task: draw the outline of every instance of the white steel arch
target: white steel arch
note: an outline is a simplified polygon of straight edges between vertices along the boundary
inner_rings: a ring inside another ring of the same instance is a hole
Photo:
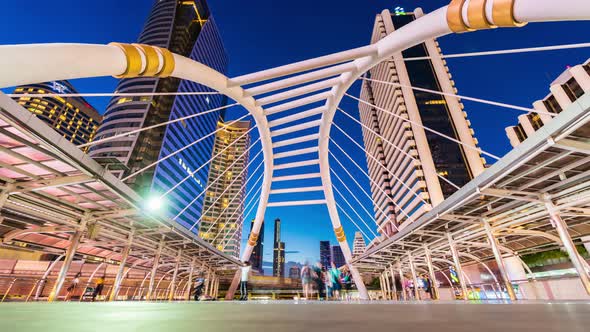
[[[264,177],[255,222],[241,260],[248,260],[257,241],[267,206],[293,206],[326,204],[328,209],[333,228],[347,262],[352,262],[352,255],[340,221],[332,188],[329,160],[330,131],[336,111],[347,90],[367,71],[395,54],[426,40],[450,34],[499,27],[517,27],[532,22],[590,19],[590,8],[586,0],[564,0],[557,2],[549,0],[452,0],[450,4],[415,20],[374,44],[230,79],[207,66],[160,48],[144,45],[113,44],[109,45],[49,44],[10,46],[0,46],[0,73],[0,87],[5,87],[54,80],[104,76],[129,77],[146,76],[175,77],[200,83],[231,98],[241,105],[252,115],[259,130],[264,158]],[[323,192],[324,199],[316,200],[269,202],[270,194]],[[321,178],[322,187],[297,187],[271,191],[273,182]],[[304,172],[293,176],[274,177],[275,170],[300,168],[319,165],[319,173]],[[316,146],[303,149],[291,149],[286,152],[274,153],[274,148],[318,141]],[[318,158],[291,163],[275,163],[280,159],[317,153]],[[350,266],[356,284],[362,298],[367,298],[367,293],[359,273],[354,267]],[[284,140],[277,140],[278,137],[317,127],[317,133]],[[325,105],[286,116],[280,114],[320,102]],[[237,286],[237,281],[227,294],[231,295]],[[296,123],[278,130],[274,127]]]

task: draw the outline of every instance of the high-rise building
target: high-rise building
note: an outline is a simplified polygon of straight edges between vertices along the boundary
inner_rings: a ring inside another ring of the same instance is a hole
[[[418,87],[455,95],[456,90],[436,40],[431,39],[404,51],[384,61],[369,71],[362,85],[361,98],[377,108],[359,102],[361,122],[371,130],[363,127],[363,135],[367,156],[376,223],[380,234],[392,235],[399,228],[413,221],[456,191],[447,181],[461,187],[483,171],[485,162],[475,148],[478,144],[460,100],[456,98],[412,89]],[[421,9],[416,9],[412,14],[397,10],[393,13],[386,9],[376,17],[371,42],[375,43],[424,14]],[[474,148],[470,149],[448,139],[426,130],[417,124],[433,129]],[[401,119],[409,119],[412,123]]]
[[[294,279],[299,279],[301,276],[301,270],[299,266],[298,265],[294,265],[290,267],[289,272],[289,278]]]
[[[189,1],[159,0],[155,3],[137,43],[167,48],[173,52],[190,58],[206,65],[222,73],[226,73],[228,60],[219,32],[205,0]],[[158,164],[125,181],[144,197],[159,197],[177,184],[183,182],[167,195],[162,205],[168,216],[172,217],[183,226],[190,228],[200,219],[203,208],[203,196],[199,196],[204,189],[208,178],[209,166],[205,163],[210,159],[215,137],[211,136]],[[127,166],[128,170],[114,173],[124,178],[150,165],[160,159],[202,138],[216,129],[221,112],[211,112],[200,116],[96,145],[89,152],[92,157],[115,157]],[[226,99],[219,94],[174,96],[161,94],[154,96],[121,96],[113,98],[107,107],[104,120],[97,133],[97,140],[197,113],[201,113],[225,105]],[[129,94],[138,93],[212,92],[209,88],[193,82],[170,78],[139,77],[121,80],[116,91]]]
[[[253,249],[252,254],[250,258],[250,262],[252,267],[252,270],[260,274],[260,275],[264,275],[263,262],[263,256],[264,234],[264,222],[263,220],[260,230],[258,240],[256,245]],[[251,223],[251,229],[252,231],[255,220],[254,218]]]
[[[346,265],[346,261],[340,246],[336,245],[337,246],[332,246],[331,254],[332,262],[334,263],[337,268],[339,268]]]
[[[353,257],[356,257],[361,255],[365,252],[366,248],[366,243],[361,232],[357,231],[354,238],[353,244],[353,248],[352,253]]]
[[[84,144],[92,141],[101,122],[102,118],[96,110],[82,97],[38,96],[46,94],[76,94],[77,92],[70,82],[63,80],[20,86],[15,89],[14,93],[23,95],[15,98],[17,102],[57,131],[65,138],[76,145]],[[87,147],[82,150],[87,151]]]
[[[285,277],[285,243],[281,241],[281,219],[277,218],[274,223],[274,235],[273,258],[273,276],[278,277]]]
[[[247,164],[249,156],[247,152],[250,142],[250,137],[248,133],[250,126],[250,121],[234,121],[226,124],[219,121],[215,140],[207,185],[207,191],[205,197],[199,231],[199,236],[220,250],[234,257],[239,257],[241,244],[245,192],[244,187],[247,176]]]
[[[331,249],[330,241],[320,241],[320,262],[324,267],[329,268],[331,264],[332,260],[332,256]]]
[[[526,139],[532,134],[550,121],[553,117],[547,113],[553,113],[556,115],[581,97],[590,91],[590,58],[585,63],[568,68],[555,80],[550,84],[550,93],[544,99],[533,103],[534,109],[544,113],[529,113],[518,116],[518,125],[506,128],[506,132],[512,146],[515,147]]]

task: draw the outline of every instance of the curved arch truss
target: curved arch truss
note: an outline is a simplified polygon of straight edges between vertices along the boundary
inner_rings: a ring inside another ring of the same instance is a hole
[[[451,34],[500,27],[519,27],[531,22],[590,19],[590,8],[586,0],[565,0],[557,2],[550,0],[452,0],[449,5],[421,17],[374,44],[242,76],[231,79],[202,64],[160,48],[144,45],[112,44],[108,45],[54,44],[11,46],[0,47],[3,60],[0,64],[0,83],[2,87],[56,80],[102,76],[128,77],[149,76],[171,76],[200,83],[231,98],[248,110],[255,120],[261,139],[264,158],[264,175],[261,194],[254,225],[241,260],[248,260],[257,241],[266,208],[274,206],[299,206],[317,204],[327,205],[333,228],[347,262],[352,262],[352,256],[339,217],[332,188],[329,160],[330,131],[337,108],[346,92],[354,82],[370,69],[399,52],[429,39]],[[287,193],[320,192],[322,199],[302,201],[291,201],[280,198]],[[366,299],[367,293],[359,274],[351,264],[354,279],[362,297]],[[296,180],[319,179],[322,185],[311,187],[298,186]],[[294,184],[281,189],[272,189],[273,185],[281,182]],[[277,175],[284,170],[294,171],[297,175]],[[287,162],[292,157],[298,157],[297,162]],[[304,148],[296,148],[303,144],[309,144]],[[319,170],[307,171],[315,167]],[[283,152],[274,152],[280,148]]]

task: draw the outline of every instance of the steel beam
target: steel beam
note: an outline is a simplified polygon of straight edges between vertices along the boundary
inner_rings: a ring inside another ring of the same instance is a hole
[[[159,263],[163,248],[165,243],[164,238],[162,238],[159,244],[153,263],[148,286],[148,292],[146,296],[146,300],[150,300],[152,298],[154,289],[154,285],[157,272],[159,265]]]
[[[440,298],[439,291],[433,264],[432,259],[431,252],[427,245],[425,244],[424,243],[425,258],[427,265],[431,282],[431,289],[432,299],[435,300],[439,300]]]
[[[553,203],[548,196],[544,196],[545,206],[550,216],[553,225],[557,231],[562,242],[568,254],[571,261],[578,273],[581,282],[587,294],[590,294],[590,281],[581,258],[577,251],[572,239],[567,230],[568,227],[561,217],[558,209]]]
[[[409,262],[410,269],[414,285],[414,295],[416,300],[421,300],[417,275],[416,272],[412,255],[410,251],[407,251],[407,254]]]
[[[497,238],[493,235],[493,230],[488,220],[484,218],[482,221],[485,230],[495,258],[498,268],[503,280],[510,299],[513,301],[517,300],[516,294],[510,279],[506,270],[503,258],[499,248],[499,244]]]
[[[70,244],[66,252],[65,257],[63,264],[59,273],[55,284],[48,298],[48,302],[52,302],[58,299],[58,297],[67,276],[67,273],[70,267],[79,245],[82,237],[86,229],[86,225],[88,220],[88,215],[84,215],[80,221],[78,226],[78,230],[71,236],[70,240]]]
[[[120,288],[121,284],[123,281],[125,273],[125,266],[130,253],[133,241],[133,229],[129,236],[127,244],[123,250],[121,259],[119,264],[119,268],[114,282],[112,290],[109,296],[109,301],[113,301],[117,298]]]
[[[447,236],[452,255],[454,264],[459,281],[462,292],[462,296],[464,300],[468,300],[468,292],[465,279],[460,260],[460,258],[453,239],[451,234],[447,232]]]

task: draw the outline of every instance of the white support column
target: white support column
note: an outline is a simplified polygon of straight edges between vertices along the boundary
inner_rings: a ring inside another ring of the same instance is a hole
[[[48,302],[52,302],[58,299],[59,294],[62,288],[66,278],[67,274],[83,235],[86,229],[86,225],[89,218],[89,215],[84,215],[81,219],[78,228],[74,234],[70,238],[70,244],[66,252],[64,261],[58,276],[55,284],[48,298]]]
[[[176,259],[175,266],[172,279],[171,282],[169,295],[168,300],[173,302],[176,289],[176,280],[177,278],[182,256],[182,249],[179,249],[178,252]]]
[[[414,286],[414,292],[415,300],[421,300],[420,292],[419,289],[419,285],[417,276],[413,260],[413,257],[410,251],[407,251],[407,254],[412,277]]]
[[[113,286],[112,290],[109,296],[109,301],[113,301],[117,298],[120,288],[122,282],[124,277],[125,267],[128,257],[131,251],[132,241],[133,241],[134,231],[132,230],[128,238],[128,242],[126,246],[123,250],[122,255],[120,262],[119,267]]]
[[[206,277],[204,281],[204,294],[208,296],[210,295],[209,293],[211,277],[211,272],[209,271],[207,271]]]
[[[577,271],[581,282],[588,295],[590,292],[590,281],[583,264],[582,259],[578,253],[574,243],[569,234],[567,229],[568,227],[559,214],[558,208],[553,203],[548,196],[544,196],[545,206],[550,216],[554,227],[555,227],[572,263]]]
[[[386,292],[387,294],[386,299],[391,301],[392,297],[391,293],[392,294],[391,290],[390,279],[388,278],[388,274],[387,270],[385,270],[383,276],[384,274],[384,278],[386,286]]]
[[[506,270],[504,261],[502,255],[498,246],[498,241],[494,235],[493,230],[488,220],[484,218],[482,221],[490,244],[497,264],[498,268],[503,280],[510,299],[510,300],[514,301],[518,299],[517,298],[513,286],[509,277]]]
[[[186,286],[185,295],[185,299],[186,301],[190,301],[191,295],[191,291],[193,284],[193,276],[195,267],[195,263],[196,259],[194,257],[191,263],[189,272],[188,281]]]
[[[148,286],[148,292],[146,296],[146,300],[151,300],[151,299],[154,294],[153,294],[156,275],[157,275],[157,271],[159,266],[160,257],[165,243],[163,238],[162,238],[159,244],[153,263]]]
[[[407,300],[407,296],[405,287],[404,286],[404,277],[401,264],[400,262],[399,267],[399,272],[400,282],[402,286],[401,292],[402,296],[402,298],[405,302]]]
[[[431,280],[431,289],[432,299],[435,300],[439,300],[440,298],[437,280],[436,281],[436,276],[433,265],[431,252],[429,248],[428,248],[426,244],[424,244],[425,257],[428,268],[430,280]]]
[[[385,292],[385,278],[382,272],[379,276],[379,286],[381,289],[381,295],[385,301],[386,299],[387,301],[387,295]]]
[[[465,279],[465,276],[463,272],[459,257],[458,252],[456,248],[455,243],[450,233],[447,233],[447,235],[455,267],[457,275],[459,280],[462,293],[463,300],[468,300],[468,292]]]
[[[397,301],[398,299],[396,282],[395,281],[395,273],[393,267],[394,266],[390,266],[389,271],[391,277],[392,287],[392,300],[393,300]]]

